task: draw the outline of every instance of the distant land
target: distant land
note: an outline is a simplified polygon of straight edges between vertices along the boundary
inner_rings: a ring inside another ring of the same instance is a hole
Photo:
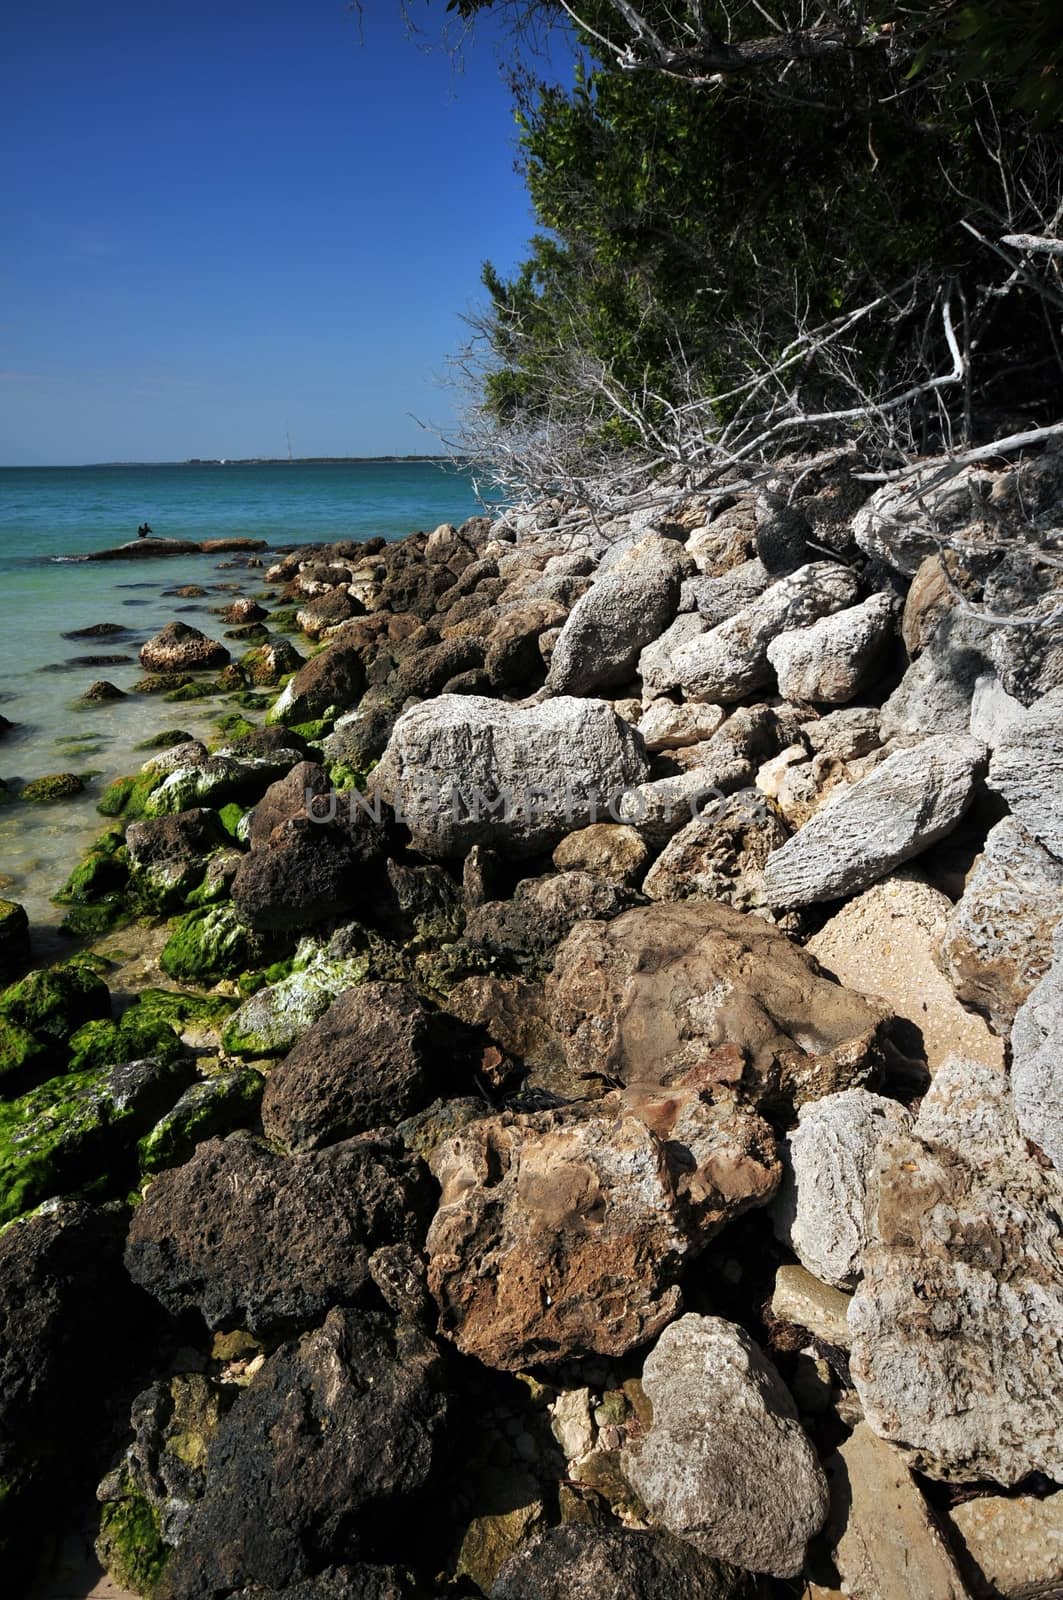
[[[191,458],[175,464],[194,465],[246,466],[251,465],[298,465],[388,463],[406,463],[423,462],[444,463],[462,459],[443,454],[422,454],[404,455],[289,457],[215,458]]]

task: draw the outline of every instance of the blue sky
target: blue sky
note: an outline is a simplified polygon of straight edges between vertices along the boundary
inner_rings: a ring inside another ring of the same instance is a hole
[[[287,423],[296,455],[410,452],[439,447],[407,415],[446,422],[453,402],[438,381],[462,337],[461,314],[478,296],[481,261],[512,267],[533,227],[529,204],[514,167],[516,130],[489,29],[480,28],[459,74],[444,53],[419,49],[405,35],[398,0],[364,0],[362,28],[344,0],[125,0],[12,0],[6,11],[0,73],[3,243],[0,247],[0,464],[284,454]],[[444,18],[444,0],[413,0],[430,38]]]

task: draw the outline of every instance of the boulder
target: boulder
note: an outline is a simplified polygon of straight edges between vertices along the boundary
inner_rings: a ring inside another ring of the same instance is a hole
[[[328,795],[332,787],[329,775],[323,767],[312,761],[302,761],[270,786],[252,812],[250,823],[249,840],[252,851],[268,846],[271,835],[281,823],[313,814],[324,814],[325,808],[313,806],[315,797]]]
[[[740,563],[719,576],[700,575],[685,580],[680,597],[680,612],[697,611],[705,629],[715,627],[745,607],[765,590],[773,580],[759,558]]]
[[[1019,1009],[1012,1031],[1012,1087],[1018,1126],[1025,1137],[1040,1148],[1059,1172],[1063,1173],[1063,930],[1063,925],[1057,925],[1053,946],[1054,957],[1052,964]]]
[[[985,673],[977,678],[971,700],[969,730],[971,736],[980,740],[990,751],[994,751],[1013,722],[1023,716],[1025,709],[1019,701],[1008,694],[994,673]]]
[[[1016,819],[1056,857],[1063,860],[1063,808],[1060,804],[1060,792],[1063,781],[1063,688],[1058,688],[1037,701],[1021,716],[1016,716],[1003,730],[991,759],[988,778],[988,787],[1003,796]]]
[[[818,811],[803,828],[769,858],[764,875],[764,893],[770,904],[784,909],[856,894],[895,867],[916,856],[950,832],[969,807],[985,765],[985,748],[971,738],[931,737],[912,748],[896,751],[853,786],[839,790],[831,804]]]
[[[360,700],[365,688],[365,673],[360,652],[337,641],[306,662],[288,683],[268,713],[267,721],[296,725],[346,710]]]
[[[201,1144],[187,1164],[158,1174],[132,1218],[124,1257],[131,1279],[154,1296],[173,1315],[197,1309],[210,1328],[243,1328],[259,1336],[311,1327],[335,1304],[353,1304],[363,1297],[370,1280],[370,1257],[377,1248],[398,1243],[419,1247],[432,1194],[426,1170],[390,1133],[353,1139],[320,1151],[288,1157],[276,1153],[249,1133],[240,1132]]]
[[[849,1310],[852,1350],[850,1367],[869,1426],[904,1452],[911,1466],[929,1476],[962,1483],[986,1479],[1011,1486],[1035,1471],[1057,1481],[1063,1472],[1063,1360],[1058,1330],[1063,1323],[1063,1267],[1059,1254],[1060,1175],[1031,1156],[1015,1118],[1006,1073],[954,1057],[939,1068],[911,1129],[891,1128],[881,1143],[878,1189],[860,1283]]]
[[[269,849],[258,849],[244,857],[237,869],[231,887],[233,911],[241,924],[258,932],[274,932],[305,928],[355,909],[379,888],[383,858],[379,831],[373,826],[350,828],[339,822],[324,822],[306,815],[281,823],[270,836]]]
[[[1063,1585],[1063,1493],[1057,1491],[1042,1499],[1027,1494],[1013,1499],[993,1495],[968,1500],[950,1508],[948,1519],[964,1573],[977,1600],[995,1600],[1002,1595],[1007,1600],[1034,1600],[1039,1594],[1046,1600]]]
[[[24,908],[20,903],[0,898],[0,982],[8,980],[28,964],[30,952],[29,922]]]
[[[660,636],[677,611],[683,578],[690,563],[675,541],[651,537],[631,547],[610,569],[600,573],[593,585],[573,607],[553,651],[545,686],[553,695],[580,695],[627,681],[633,674],[642,648]]]
[[[507,606],[486,635],[484,665],[493,687],[500,690],[522,686],[531,680],[541,679],[544,664],[539,647],[540,636],[548,630],[561,627],[568,617],[567,608],[548,597],[515,602]]]
[[[777,674],[780,694],[792,701],[844,704],[853,698],[865,684],[879,662],[892,632],[896,606],[892,595],[877,592],[857,606],[840,610],[807,626],[779,633],[767,646],[767,657]]]
[[[653,754],[697,744],[711,739],[725,721],[726,715],[722,707],[692,703],[676,704],[671,700],[663,698],[650,702],[637,725],[637,730],[642,737],[648,752]]]
[[[725,622],[682,645],[672,655],[670,670],[674,682],[682,689],[687,699],[727,703],[739,700],[771,682],[773,673],[768,657],[769,644],[783,632],[803,627],[825,616],[852,606],[858,596],[858,581],[848,568],[829,562],[810,563],[771,585],[764,593]]]
[[[735,1106],[713,1106],[691,1089],[665,1094],[632,1090],[590,1106],[480,1119],[436,1147],[430,1163],[441,1188],[439,1209],[428,1232],[429,1285],[440,1309],[440,1330],[485,1364],[511,1371],[584,1353],[618,1356],[654,1337],[676,1314],[681,1302],[677,1279],[683,1264],[730,1217],[770,1199],[779,1177],[773,1138],[761,1119]]]
[[[763,868],[770,854],[785,842],[790,832],[777,813],[756,789],[747,788],[707,805],[704,811],[672,838],[645,878],[642,890],[651,901],[674,901],[698,898],[724,902],[743,912],[765,908],[762,884]]]
[[[663,1533],[635,1532],[622,1527],[570,1523],[534,1534],[501,1568],[489,1592],[491,1600],[616,1600],[756,1600],[761,1588],[751,1575],[704,1558],[687,1543]]]
[[[128,852],[131,878],[139,893],[160,909],[181,904],[187,894],[202,879],[207,857],[230,843],[215,811],[196,808],[174,815],[129,823],[126,833],[126,847]]]
[[[828,1096],[799,1108],[798,1125],[786,1139],[783,1182],[774,1207],[775,1235],[795,1253],[803,1266],[821,1282],[850,1289],[860,1275],[860,1258],[869,1236],[869,1191],[877,1182],[879,1145],[885,1132],[892,1127],[910,1128],[911,1116],[896,1102],[857,1088]]]
[[[620,793],[645,779],[648,767],[641,739],[606,703],[570,697],[554,698],[536,706],[518,707],[483,697],[445,695],[407,711],[398,719],[382,759],[370,777],[371,792],[393,806],[410,828],[414,848],[432,857],[462,856],[477,843],[493,845],[515,857],[552,849],[566,834],[595,820]]]
[[[836,1090],[864,1084],[879,1068],[884,1009],[833,982],[812,958],[760,918],[710,903],[657,904],[628,911],[608,924],[578,924],[560,949],[547,986],[548,1005],[572,1070],[616,1080],[668,1084],[696,1071],[707,1082],[737,1083],[757,1102],[788,1109]]]
[[[181,622],[171,622],[143,645],[139,653],[140,663],[147,673],[180,673],[224,666],[230,659],[229,651],[220,644],[208,638],[197,629]]]
[[[648,859],[647,847],[636,830],[628,826],[612,823],[596,823],[567,835],[553,852],[553,864],[560,872],[575,871],[589,874],[607,883],[634,884],[640,877]]]
[[[318,640],[330,629],[363,612],[364,608],[348,594],[346,589],[339,587],[324,590],[310,599],[296,611],[296,622],[300,630],[313,640]]]
[[[624,1450],[624,1471],[656,1522],[708,1557],[781,1578],[795,1578],[804,1565],[808,1540],[821,1530],[828,1512],[827,1484],[814,1451],[797,1418],[796,1408],[778,1373],[744,1331],[724,1319],[687,1314],[666,1329],[645,1362],[641,1383],[653,1407],[653,1420],[642,1443]]]
[[[667,695],[677,687],[678,681],[672,669],[672,661],[680,647],[705,634],[709,626],[697,611],[684,611],[679,614],[660,636],[645,646],[640,654],[637,665],[637,675],[641,679],[644,701],[651,702],[660,696]]]
[[[299,1039],[291,1053],[269,1075],[262,1109],[263,1127],[268,1137],[292,1150],[312,1150],[384,1124],[394,1125],[448,1090],[462,1046],[457,1025],[449,1018],[427,1008],[406,984],[367,982],[344,991]]]
[[[547,877],[521,880],[508,900],[486,902],[468,912],[461,946],[479,952],[480,963],[541,973],[550,967],[556,948],[576,923],[587,920],[608,920],[637,903],[641,896],[621,884],[583,871],[565,871]]]
[[[857,511],[852,524],[853,538],[865,554],[906,575],[914,577],[925,558],[939,554],[943,536],[961,531],[981,513],[983,495],[992,484],[992,477],[981,468],[921,468],[903,480],[883,486]]]
[[[977,682],[987,672],[986,627],[957,612],[949,612],[942,621],[881,708],[882,736],[904,744],[913,744],[932,734],[969,732],[972,702]]]
[[[784,484],[779,479],[769,482],[755,497],[756,545],[758,557],[768,573],[774,577],[791,573],[809,560],[808,540],[811,535],[811,527],[802,508],[791,501]]]
[[[219,612],[222,621],[229,625],[242,625],[262,621],[268,616],[267,612],[253,597],[246,596],[235,599]]]
[[[910,1026],[901,1042],[909,1057],[925,1059],[930,1073],[957,1051],[991,1066],[1003,1063],[1002,1043],[993,1036],[983,1019],[963,1007],[939,966],[939,954],[954,908],[945,894],[902,869],[847,902],[807,941],[808,952],[840,981],[874,997]]]
[[[835,1562],[846,1594],[870,1600],[969,1600],[968,1592],[941,1530],[900,1455],[878,1437],[861,1421],[826,1464],[831,1486],[831,1513],[828,1530]]]
[[[444,1463],[448,1408],[443,1364],[435,1347],[411,1322],[392,1325],[381,1315],[334,1308],[320,1327],[271,1354],[221,1422],[208,1450],[204,1491],[167,1566],[162,1592],[176,1600],[199,1600],[248,1585],[271,1592],[299,1584],[290,1594],[308,1598],[318,1592],[309,1580],[325,1566],[371,1554],[378,1559],[408,1558],[410,1530],[424,1516],[426,1493]],[[358,1600],[389,1597],[388,1588],[357,1587]],[[324,1589],[325,1595],[344,1596],[344,1589]]]
[[[296,672],[304,665],[304,659],[289,640],[280,637],[255,646],[242,656],[240,663],[251,685],[255,687],[272,687],[277,685],[283,677]]]
[[[850,1340],[847,1317],[851,1296],[823,1283],[801,1266],[783,1265],[777,1269],[770,1307],[772,1316],[778,1321],[805,1330],[815,1341],[833,1350],[844,1352],[849,1348]]]
[[[954,607],[955,601],[939,554],[933,554],[923,560],[911,582],[904,603],[900,631],[909,659],[914,660],[930,641],[945,615]]]
[[[950,911],[940,946],[941,965],[962,1001],[987,1013],[998,1032],[1007,1033],[1018,1010],[1051,964],[1052,933],[1063,916],[1063,862],[1049,852],[1011,816],[994,825],[966,881],[962,897]]]
[[[223,1028],[222,1043],[227,1053],[257,1057],[285,1055],[343,991],[365,980],[370,964],[366,952],[351,956],[335,956],[328,948],[308,940],[299,945],[294,970],[278,982],[261,987],[235,1010]]]

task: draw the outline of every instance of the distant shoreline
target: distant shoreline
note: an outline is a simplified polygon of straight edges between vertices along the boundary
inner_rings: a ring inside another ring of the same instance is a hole
[[[85,470],[124,467],[166,467],[171,468],[217,466],[230,467],[304,465],[395,464],[428,463],[460,466],[468,464],[468,458],[445,455],[416,454],[405,455],[221,458],[189,458],[172,461],[124,461],[120,460],[63,464],[57,463],[35,465],[19,464],[6,464],[0,467],[0,471],[40,471]]]

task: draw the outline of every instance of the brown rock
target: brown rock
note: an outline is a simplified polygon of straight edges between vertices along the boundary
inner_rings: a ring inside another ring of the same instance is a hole
[[[634,828],[623,824],[596,823],[568,835],[553,852],[553,862],[559,871],[577,870],[609,882],[624,884],[636,884],[649,858],[648,847]]]
[[[729,1217],[771,1198],[780,1169],[770,1131],[760,1118],[734,1107],[714,1106],[691,1089],[663,1095],[643,1088],[609,1097],[598,1105],[523,1116],[509,1114],[473,1123],[435,1149],[431,1166],[441,1186],[440,1207],[428,1233],[429,1286],[440,1308],[440,1328],[465,1352],[494,1367],[515,1370],[588,1351],[616,1357],[656,1336],[681,1308],[677,1279],[683,1265]]]
[[[168,674],[222,666],[230,660],[229,652],[221,645],[203,635],[199,630],[179,622],[171,622],[145,644],[139,652],[140,663],[146,672]]]
[[[578,924],[560,949],[546,990],[571,1068],[631,1082],[673,1083],[701,1065],[721,1043],[735,1045],[744,1056],[743,1088],[755,1099],[792,1116],[794,1107],[833,1091],[866,1083],[880,1066],[880,1035],[887,1012],[870,1000],[833,982],[812,958],[760,918],[713,903],[663,903],[626,912],[609,924]]]
[[[675,901],[698,898],[725,902],[744,912],[766,907],[762,886],[763,868],[769,855],[789,838],[789,831],[773,807],[757,789],[747,788],[707,806],[702,815],[688,823],[669,843],[646,877],[642,891],[654,901]]]
[[[939,556],[932,555],[925,558],[916,572],[906,597],[901,626],[901,633],[909,658],[913,659],[920,654],[936,631],[942,619],[954,604]]]
[[[220,613],[221,620],[229,625],[241,625],[261,621],[268,615],[267,611],[256,601],[250,597],[240,597],[222,609]]]
[[[249,839],[252,850],[268,847],[271,834],[282,823],[294,818],[308,816],[314,808],[314,797],[327,795],[331,788],[329,777],[324,768],[314,762],[304,761],[294,766],[288,774],[271,785],[252,812]]]

